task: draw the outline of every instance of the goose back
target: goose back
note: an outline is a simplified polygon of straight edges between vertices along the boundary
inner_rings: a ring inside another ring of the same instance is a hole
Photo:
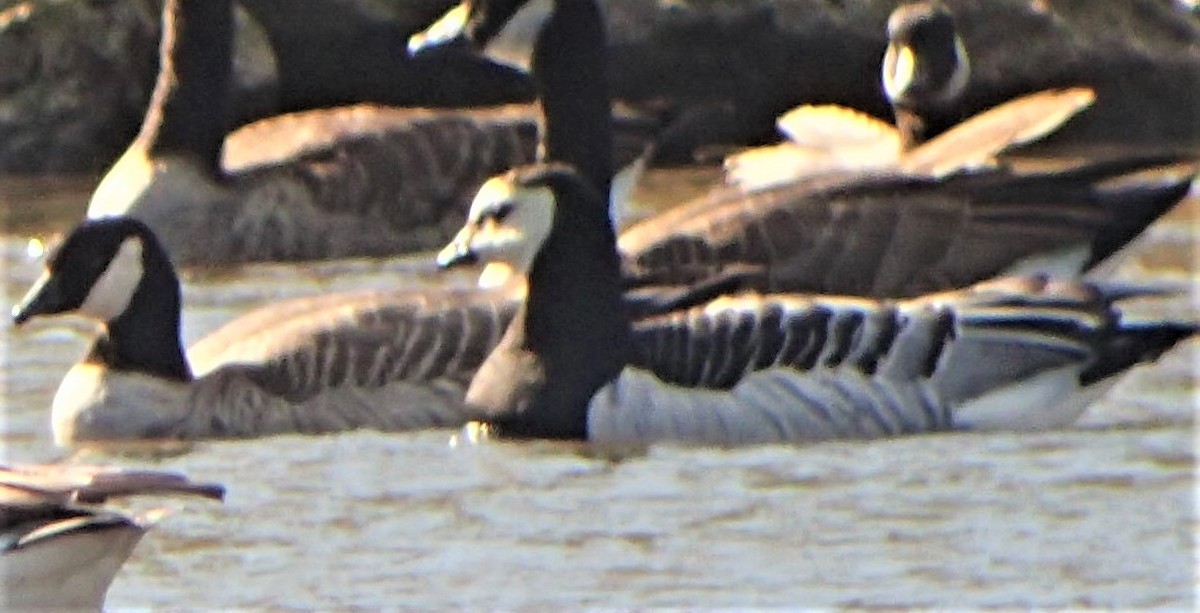
[[[904,297],[963,286],[1007,272],[1037,256],[1046,256],[1045,272],[1076,273],[1107,258],[1186,195],[1195,167],[1169,156],[1080,163],[1067,169],[1027,172],[1001,170],[955,175],[942,179],[901,174],[839,174],[747,194],[734,188],[721,188],[627,229],[619,238],[626,274],[633,282],[691,283],[733,266],[756,272],[750,285],[764,291],[795,291],[883,297]],[[1138,174],[1160,172],[1157,177]]]
[[[1151,360],[1198,329],[1195,322],[1158,322],[1148,325],[1123,322],[1114,305],[1131,294],[1120,288],[1031,277],[1002,280],[963,291],[892,303],[827,297],[753,295],[726,299],[690,312],[670,315],[671,325],[639,325],[635,345],[658,354],[644,360],[665,363],[664,351],[674,355],[679,371],[654,373],[635,364],[597,394],[588,409],[588,440],[603,444],[627,445],[669,440],[725,445],[874,437],[950,429],[1045,429],[1072,423],[1097,391],[1108,388],[1104,380],[1142,361]]]

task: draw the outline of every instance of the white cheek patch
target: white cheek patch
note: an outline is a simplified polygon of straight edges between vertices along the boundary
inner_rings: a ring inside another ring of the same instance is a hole
[[[489,286],[503,284],[502,280],[527,273],[537,253],[550,231],[553,222],[554,196],[552,190],[546,187],[518,189],[507,177],[495,177],[482,185],[472,203],[467,226],[443,252],[448,258],[451,248],[456,252],[463,240],[469,240],[467,247],[484,263],[489,264],[480,283]],[[493,217],[494,209],[509,202],[513,209],[503,220],[498,221]],[[464,239],[463,232],[469,232],[469,239]]]
[[[915,78],[915,59],[911,48],[906,45],[899,46],[889,45],[885,55],[884,64],[886,71],[883,80],[883,84],[887,97],[894,102],[902,99]]]
[[[500,203],[512,200],[514,192],[514,186],[507,176],[497,176],[489,179],[479,188],[472,201],[468,215],[468,223],[478,223],[488,210],[496,206]]]
[[[124,312],[133,296],[143,276],[142,243],[140,238],[132,237],[124,240],[105,270],[95,281],[79,309],[79,313],[104,321],[110,321],[117,318]]]

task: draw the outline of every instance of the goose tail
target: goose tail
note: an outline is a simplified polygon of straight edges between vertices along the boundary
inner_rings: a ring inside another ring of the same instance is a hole
[[[1124,300],[1162,294],[1162,289],[1068,281],[1061,282],[1035,277],[1005,281],[961,299],[959,304],[922,303],[921,310],[943,310],[953,313],[954,325],[942,343],[929,346],[930,379],[940,398],[952,408],[956,427],[974,429],[1037,430],[1072,424],[1089,403],[1109,388],[1121,374],[1140,363],[1152,361],[1184,339],[1200,331],[1198,323],[1177,321],[1133,322],[1123,317],[1118,306]],[[1025,286],[1023,291],[1011,291],[1018,285]]]

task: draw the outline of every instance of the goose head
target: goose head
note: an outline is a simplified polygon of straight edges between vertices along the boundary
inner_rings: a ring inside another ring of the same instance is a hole
[[[118,320],[127,310],[147,275],[147,250],[156,249],[157,243],[144,224],[130,218],[106,218],[81,224],[47,253],[44,272],[12,312],[14,323],[20,325],[34,317],[70,313],[75,313],[105,324]]]
[[[84,221],[48,252],[43,273],[12,311],[13,323],[18,326],[36,317],[74,314],[96,321],[104,330],[93,346],[89,361],[122,370],[140,372],[178,381],[189,381],[192,376],[183,355],[180,337],[180,288],[178,278],[164,249],[146,224],[131,218],[116,217]]]
[[[544,115],[540,160],[571,164],[601,192],[608,193],[613,176],[613,142],[610,93],[607,72],[606,26],[602,7],[594,0],[465,0],[432,28],[438,35],[418,35],[409,48],[422,48],[456,41],[503,61],[495,51],[505,40],[513,39],[522,56],[520,63],[532,72]]]
[[[557,199],[552,183],[552,175],[563,170],[556,165],[539,165],[516,169],[488,180],[479,190],[471,205],[465,225],[437,256],[437,264],[444,269],[466,264],[482,263],[486,266],[479,280],[480,287],[497,287],[526,274],[552,229]]]
[[[943,106],[952,103],[964,90],[970,75],[969,59],[963,42],[957,31],[953,15],[938,2],[919,2],[898,7],[890,16],[887,27],[889,41],[882,66],[882,79],[885,92],[894,107],[919,109],[929,106]]]
[[[410,53],[415,55],[436,47],[463,46],[482,52],[493,60],[530,72],[532,47],[545,21],[553,11],[555,0],[463,0],[426,29],[410,37],[408,44]]]

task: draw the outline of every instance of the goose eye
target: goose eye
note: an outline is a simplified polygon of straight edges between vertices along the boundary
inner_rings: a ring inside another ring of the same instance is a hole
[[[514,209],[513,203],[509,202],[505,202],[488,211],[486,217],[491,219],[498,223],[504,222],[507,217],[511,214]]]

